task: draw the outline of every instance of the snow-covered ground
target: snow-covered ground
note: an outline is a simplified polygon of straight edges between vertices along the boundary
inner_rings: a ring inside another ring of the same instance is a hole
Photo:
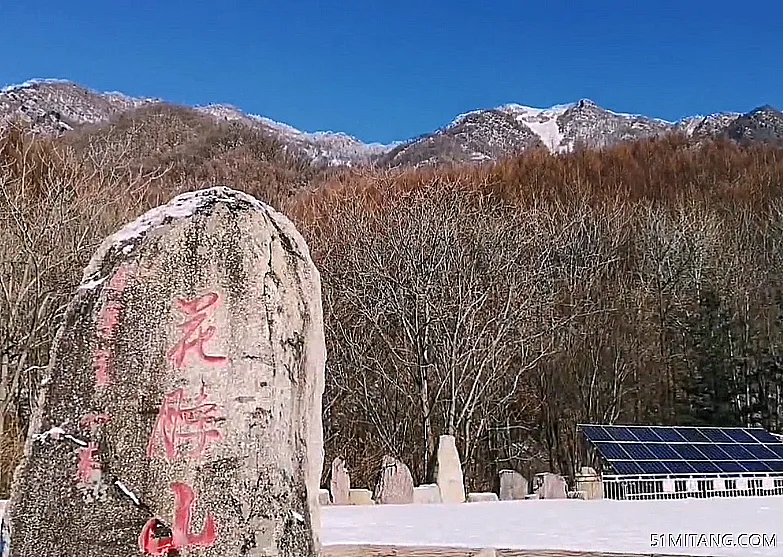
[[[459,505],[395,505],[328,507],[322,508],[322,540],[325,545],[348,545],[363,544],[413,546],[486,547],[539,550],[597,551],[601,552],[729,557],[783,556],[783,497],[740,498],[662,501],[588,501],[566,500],[470,503]],[[758,534],[767,538],[766,547],[759,547],[760,536],[749,537],[742,534]],[[680,538],[690,542],[672,545],[678,534],[691,534]],[[0,516],[5,503],[0,500]],[[730,543],[743,544],[728,548]]]
[[[742,557],[783,555],[783,497],[746,497],[652,501],[629,501],[533,500],[506,502],[468,503],[460,505],[402,505],[326,507],[322,509],[322,540],[325,545],[360,544],[421,546],[480,547],[666,554]],[[760,539],[740,536],[744,534],[760,534],[768,539],[767,547],[747,547],[749,543],[758,546]],[[685,538],[677,545],[676,534],[696,534]],[[742,544],[746,546],[722,547],[729,544]]]

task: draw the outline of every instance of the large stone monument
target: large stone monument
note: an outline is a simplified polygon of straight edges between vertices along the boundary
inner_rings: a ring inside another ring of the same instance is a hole
[[[21,464],[17,470],[9,506],[11,557],[135,557],[142,555],[266,556],[309,557],[319,553],[319,483],[323,460],[321,411],[325,354],[319,276],[303,239],[287,218],[246,194],[222,187],[184,194],[147,213],[106,240],[91,261],[58,333]]]
[[[404,463],[393,457],[389,456],[385,456],[382,463],[382,468],[379,480],[374,492],[373,499],[379,504],[412,504],[414,501],[414,484],[410,470]]]
[[[444,503],[461,503],[466,501],[463,473],[459,456],[456,444],[455,437],[450,435],[441,435],[439,439],[435,477],[438,486],[440,490],[441,500]]]

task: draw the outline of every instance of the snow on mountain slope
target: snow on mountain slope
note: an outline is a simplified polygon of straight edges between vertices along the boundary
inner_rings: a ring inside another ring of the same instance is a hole
[[[727,112],[723,112],[688,119],[684,119],[681,123],[688,121],[684,130],[689,136],[699,139],[714,137],[724,134],[729,128],[741,115],[740,113]]]
[[[554,152],[559,152],[568,149],[563,144],[564,136],[557,119],[574,107],[576,103],[557,105],[546,109],[529,107],[517,104],[509,104],[502,106],[499,110],[512,114],[518,121],[522,122],[536,134],[547,148]]]
[[[463,162],[492,159],[513,155],[530,148],[543,147],[554,153],[569,152],[578,146],[593,147],[605,147],[626,141],[659,135],[671,131],[675,125],[661,119],[609,111],[586,98],[575,103],[561,104],[546,108],[537,108],[516,104],[507,104],[493,109],[472,111],[459,116],[446,127],[411,141],[392,150],[380,160],[382,164],[390,166],[409,164],[429,164],[435,162]]]
[[[113,116],[152,102],[159,102],[158,99],[136,98],[114,92],[110,93],[99,93],[65,80],[57,79],[35,79],[16,85],[7,86],[0,90],[0,124],[19,119],[31,123],[35,131],[48,132],[62,132],[84,124],[90,124],[106,122]]]
[[[278,122],[266,117],[252,114],[246,114],[237,108],[227,104],[214,104],[195,108],[199,111],[211,115],[216,118],[228,121],[240,121],[249,125],[260,126],[286,144],[293,144],[304,152],[317,164],[324,164],[330,166],[364,164],[372,162],[374,158],[392,149],[395,145],[384,145],[376,143],[366,144],[355,138],[344,133],[326,132],[304,132],[286,124]]]

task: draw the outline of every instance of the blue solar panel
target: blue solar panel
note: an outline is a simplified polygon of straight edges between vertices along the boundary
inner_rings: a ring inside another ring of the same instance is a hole
[[[768,448],[774,452],[777,456],[783,459],[783,444],[776,444],[774,445],[768,445]]]
[[[767,444],[773,444],[781,442],[772,435],[766,431],[761,429],[753,429],[746,431],[759,442]]]
[[[742,473],[746,471],[744,467],[739,463],[735,461],[715,461],[714,464],[724,473]]]
[[[732,459],[737,460],[742,460],[753,459],[754,457],[751,453],[746,450],[740,445],[722,444],[717,445],[728,454]]]
[[[622,446],[631,458],[637,460],[659,460],[643,443],[624,443]]]
[[[599,442],[594,445],[604,457],[609,460],[634,460],[625,451],[622,446],[623,445],[609,442]]]
[[[683,444],[679,445],[672,445],[672,447],[676,452],[680,454],[683,460],[692,461],[698,461],[709,460],[706,456],[693,445],[691,444]]]
[[[672,473],[668,466],[668,464],[660,461],[642,461],[637,463],[642,470],[642,474],[659,475]]]
[[[701,444],[697,446],[698,450],[711,460],[730,460],[733,458],[723,450],[717,445]]]
[[[761,461],[755,460],[750,460],[746,461],[740,461],[739,463],[749,472],[767,472],[771,471],[770,467],[765,463]]]
[[[639,441],[633,434],[629,428],[623,427],[613,427],[611,428],[607,428],[609,432],[612,436],[614,440],[619,441]]]
[[[683,458],[678,453],[670,445],[662,444],[651,444],[647,447],[655,457],[660,460],[679,460]]]
[[[587,438],[593,441],[612,441],[612,438],[609,434],[604,427],[598,426],[584,426],[583,431]]]
[[[750,435],[743,430],[733,428],[725,430],[726,434],[736,443],[751,443],[756,442],[755,438]]]
[[[774,459],[778,458],[776,454],[772,451],[761,445],[742,445],[743,449],[744,449],[753,455],[753,457],[761,460],[765,460]]]
[[[633,430],[634,435],[641,441],[646,442],[659,442],[663,441],[653,428],[649,427],[634,427]]]
[[[632,461],[617,461],[612,463],[612,466],[618,474],[625,475],[638,475],[644,473],[638,464]]]
[[[762,429],[643,426],[607,426],[591,425],[582,427],[582,431],[604,460],[608,461],[615,473],[622,475],[684,475],[783,472],[783,442]]]
[[[667,466],[673,474],[692,474],[696,472],[696,471],[688,462],[684,461],[666,461]]]
[[[673,428],[662,428],[654,428],[654,430],[659,437],[664,441],[669,442],[683,442],[687,440],[679,433],[677,429]]]
[[[706,428],[701,430],[704,435],[712,442],[717,443],[730,443],[734,441],[723,431],[719,429]]]
[[[716,473],[720,473],[721,471],[714,463],[707,461],[694,461],[690,463],[698,473],[711,474]]]
[[[773,472],[783,472],[783,459],[781,459],[777,460],[765,461],[765,465],[766,464],[771,468]]]
[[[687,440],[693,442],[709,442],[710,440],[702,433],[696,428],[681,428],[680,431],[681,435]]]

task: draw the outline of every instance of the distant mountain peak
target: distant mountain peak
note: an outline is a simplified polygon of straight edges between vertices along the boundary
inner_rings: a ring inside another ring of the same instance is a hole
[[[756,108],[752,110],[747,114],[752,115],[760,113],[765,113],[780,114],[781,111],[769,104],[765,104]]]
[[[751,143],[762,143],[783,146],[783,112],[770,105],[763,105],[735,119],[725,131],[725,136],[742,144]]]
[[[576,107],[581,109],[586,108],[600,108],[600,106],[594,101],[588,98],[582,98],[575,103]]]

